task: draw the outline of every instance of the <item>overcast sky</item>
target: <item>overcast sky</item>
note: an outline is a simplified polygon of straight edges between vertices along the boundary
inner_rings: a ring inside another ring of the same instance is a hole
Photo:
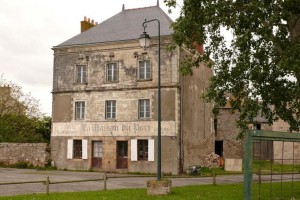
[[[125,9],[144,7],[156,5],[157,0],[111,0],[107,1],[101,0],[53,0],[49,1],[43,0],[0,0],[0,75],[3,74],[4,78],[20,85],[25,93],[31,93],[31,95],[40,101],[40,110],[47,115],[51,117],[52,97],[51,93],[52,87],[53,52],[51,48],[63,42],[80,33],[80,22],[86,16],[100,23],[110,17],[116,14],[122,10],[122,5],[125,4]],[[174,20],[179,16],[180,8],[177,7],[170,16]],[[164,5],[163,0],[160,0],[160,6],[167,14],[168,8]],[[180,0],[179,4],[183,4]]]

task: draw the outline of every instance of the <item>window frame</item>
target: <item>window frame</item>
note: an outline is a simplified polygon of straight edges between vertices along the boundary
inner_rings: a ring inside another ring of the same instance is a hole
[[[116,119],[116,100],[106,100],[105,103],[105,119],[109,120],[113,120]]]
[[[103,158],[103,142],[101,141],[92,141],[96,143],[93,144],[93,153],[92,157],[95,158]],[[94,145],[97,144],[97,146]]]
[[[106,63],[106,82],[111,83],[118,82],[119,78],[118,77],[119,72],[118,74],[118,63],[116,62],[109,62],[111,63]],[[110,76],[109,73],[111,70],[112,74]],[[110,68],[111,65],[112,67],[112,69],[108,69]],[[115,70],[114,68],[115,66]],[[109,78],[110,77],[112,78]]]
[[[138,80],[143,81],[147,81],[152,80],[152,70],[151,63],[150,59],[145,59],[147,60],[139,60],[138,63]],[[140,62],[141,64],[143,61],[144,63],[143,67],[141,67],[141,66]],[[145,65],[148,61],[149,65],[150,66],[145,66]],[[149,77],[147,77],[147,74],[149,74]],[[149,71],[146,70],[149,69]],[[143,73],[143,77],[142,75]]]
[[[138,104],[138,118],[141,119],[150,119],[150,99],[139,99]]]
[[[86,103],[85,101],[76,101],[74,106],[75,111],[74,115],[75,115],[74,119],[77,120],[83,120],[85,119]],[[79,108],[79,112],[78,110]]]
[[[83,146],[82,146],[83,144],[82,140],[73,140],[73,159],[83,159]]]
[[[83,64],[80,65],[79,63],[77,66],[76,64],[76,70],[75,83],[78,84],[87,84],[87,78],[88,70],[87,65]],[[80,72],[79,70],[80,68]]]
[[[140,161],[148,161],[149,153],[149,143],[148,139],[138,139],[137,142],[137,160]]]

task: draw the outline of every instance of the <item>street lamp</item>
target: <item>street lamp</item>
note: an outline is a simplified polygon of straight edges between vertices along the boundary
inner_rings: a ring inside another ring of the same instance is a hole
[[[158,132],[157,155],[157,180],[161,180],[161,94],[160,77],[161,79],[160,72],[160,27],[160,22],[158,19],[146,20],[145,18],[145,20],[142,25],[143,25],[144,31],[142,35],[140,37],[139,41],[142,48],[146,49],[149,47],[151,40],[150,36],[147,34],[145,30],[147,26],[146,24],[150,22],[157,21],[158,25]]]

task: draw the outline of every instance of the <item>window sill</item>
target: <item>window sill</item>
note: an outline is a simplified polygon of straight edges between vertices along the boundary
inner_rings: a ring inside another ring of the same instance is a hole
[[[119,83],[119,81],[105,81],[104,84],[115,84]]]
[[[117,121],[116,118],[112,119],[107,119],[107,118],[104,120],[112,122],[116,122]]]
[[[88,85],[88,82],[84,82],[86,83],[72,83],[75,85],[80,85],[78,86],[83,85]]]
[[[151,78],[149,79],[137,79],[137,82],[148,82],[154,80]]]
[[[149,118],[139,118],[138,121],[151,121],[151,120],[150,116]]]

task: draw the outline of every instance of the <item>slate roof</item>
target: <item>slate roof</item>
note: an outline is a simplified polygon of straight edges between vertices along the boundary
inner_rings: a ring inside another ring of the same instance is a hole
[[[134,39],[138,39],[143,32],[142,24],[144,20],[157,19],[160,21],[161,32],[161,36],[170,35],[174,32],[172,30],[170,27],[173,22],[162,9],[158,6],[149,7],[124,10],[108,19],[88,30],[84,32],[79,34],[72,38],[54,47],[60,47],[76,45],[90,44],[108,42],[121,41]],[[157,36],[158,34],[157,22],[154,21],[147,24],[146,32],[151,36],[149,37]]]

